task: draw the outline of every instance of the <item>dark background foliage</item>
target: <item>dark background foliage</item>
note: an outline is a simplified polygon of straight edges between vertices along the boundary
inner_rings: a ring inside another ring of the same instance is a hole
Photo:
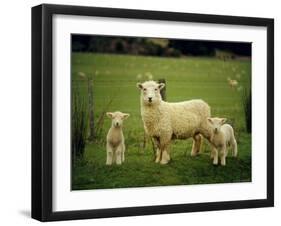
[[[175,57],[186,56],[215,56],[219,50],[219,52],[223,51],[232,55],[228,56],[232,58],[239,56],[251,56],[251,43],[247,43],[207,41],[187,40],[171,39],[128,37],[104,36],[82,35],[72,35],[72,52],[84,52],[107,53],[142,55],[163,56],[169,56]]]

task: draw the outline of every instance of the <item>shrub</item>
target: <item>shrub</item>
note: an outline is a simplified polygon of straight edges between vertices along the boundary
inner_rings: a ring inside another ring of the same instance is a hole
[[[87,106],[85,101],[81,96],[79,92],[79,88],[78,87],[74,88],[73,87],[72,100],[72,119],[71,117],[72,123],[72,131],[71,129],[72,135],[72,159],[75,163],[75,159],[83,157],[86,142],[87,136],[87,115],[86,106]]]

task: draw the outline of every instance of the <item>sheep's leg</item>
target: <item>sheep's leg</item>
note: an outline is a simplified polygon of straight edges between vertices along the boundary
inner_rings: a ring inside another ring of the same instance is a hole
[[[161,159],[161,154],[160,145],[160,141],[158,137],[153,137],[154,144],[153,145],[155,144],[156,148],[156,154],[155,163],[159,163]]]
[[[214,145],[213,144],[211,148],[212,148],[211,154],[212,153],[211,155],[213,155],[213,165],[217,165],[218,163],[218,151]]]
[[[220,155],[221,165],[224,166],[226,165],[226,145],[222,145],[224,146],[220,149]]]
[[[162,157],[160,163],[161,164],[163,165],[168,163],[170,160],[170,156],[167,150],[167,148],[164,148],[162,152]]]
[[[232,145],[233,151],[233,156],[236,157],[237,157],[238,152],[237,147],[237,143],[234,137]]]
[[[163,145],[162,143],[160,148],[161,152],[161,159],[160,164],[164,164],[163,165],[168,163],[170,160],[170,155],[168,149],[169,151],[169,142],[171,141],[166,141]]]
[[[199,154],[201,149],[202,141],[202,136],[199,134],[197,134],[193,136],[193,143],[192,147],[191,156],[195,156]]]
[[[122,163],[122,149],[123,151],[122,145],[119,145],[116,150],[115,152],[116,156],[116,163],[117,165],[121,165]]]
[[[227,144],[225,151],[225,156],[227,157],[228,156],[229,146]]]
[[[125,151],[126,147],[125,149],[125,144],[122,144],[122,162],[126,161],[125,160]]]
[[[167,152],[168,156],[167,157],[169,162],[171,160],[170,153],[170,145],[168,145],[166,151],[167,149]]]
[[[212,147],[211,150],[210,158],[213,159],[215,155],[215,148]]]
[[[113,157],[113,149],[108,143],[106,147],[107,151],[107,154],[106,165],[112,165]]]
[[[216,160],[215,159],[216,153],[216,149],[212,143],[212,136],[213,138],[212,128],[209,126],[208,125],[209,123],[207,122],[205,127],[199,128],[198,130],[202,138],[203,141],[203,137],[208,140],[209,144],[211,147],[211,153],[210,157],[212,160],[213,158],[215,162],[219,162]],[[214,164],[216,163],[213,164],[215,165],[218,163]]]
[[[161,151],[158,147],[156,151],[156,156],[155,163],[159,163],[161,158]]]

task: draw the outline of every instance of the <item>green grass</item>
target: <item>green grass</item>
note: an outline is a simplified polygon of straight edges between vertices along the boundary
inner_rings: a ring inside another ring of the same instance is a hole
[[[93,143],[87,143],[84,158],[75,163],[72,173],[72,189],[112,188],[129,187],[216,183],[227,183],[251,180],[251,135],[246,133],[244,116],[241,99],[242,92],[230,89],[227,83],[227,78],[237,79],[240,87],[248,87],[251,70],[251,62],[247,60],[222,61],[214,58],[167,58],[104,54],[74,53],[72,57],[72,85],[77,86],[83,95],[87,96],[87,80],[78,76],[78,72],[83,72],[88,76],[94,76],[94,105],[96,122],[105,109],[105,105],[112,99],[114,99],[108,110],[113,111],[117,110],[130,113],[130,117],[125,121],[124,132],[127,150],[125,163],[120,166],[105,166],[106,155],[105,144],[105,137],[111,123],[110,119],[105,118],[101,133]],[[142,148],[144,132],[140,114],[140,103],[139,92],[136,86],[138,80],[137,75],[150,72],[154,80],[165,78],[167,82],[167,99],[171,102],[200,98],[206,101],[211,107],[213,116],[226,117],[234,127],[238,143],[238,159],[228,157],[226,167],[219,166],[212,166],[209,154],[210,149],[206,141],[201,155],[194,158],[190,157],[191,140],[173,142],[171,154],[172,160],[168,165],[162,166],[153,162],[153,152],[149,140],[145,149]]]

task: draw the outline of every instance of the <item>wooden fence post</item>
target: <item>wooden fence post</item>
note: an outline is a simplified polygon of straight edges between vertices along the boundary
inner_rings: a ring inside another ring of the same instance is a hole
[[[162,100],[166,101],[166,84],[167,86],[166,81],[165,79],[160,79],[159,78],[158,83],[164,83],[165,85],[165,86],[161,91],[160,89],[160,94],[162,98]]]

